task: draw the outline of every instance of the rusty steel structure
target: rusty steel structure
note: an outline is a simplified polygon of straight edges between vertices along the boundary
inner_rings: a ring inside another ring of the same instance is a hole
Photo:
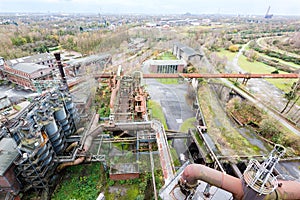
[[[275,78],[292,79],[296,79],[300,78],[300,74],[255,74],[245,73],[247,74],[204,74],[193,73],[189,74],[144,74],[143,77],[146,78],[243,78],[247,79],[254,78]]]
[[[248,73],[244,74],[202,74],[194,73],[188,74],[182,73],[178,74],[171,74],[153,73],[151,74],[143,74],[143,78],[147,78],[145,79],[152,78],[238,78],[247,79],[256,78],[260,78],[267,79],[265,78],[276,79],[298,79],[300,78],[300,74],[293,73],[287,74],[252,74]],[[104,78],[105,79],[113,79],[115,75],[107,73],[103,73],[101,74],[95,74],[92,76],[96,79]],[[81,77],[74,81],[67,84],[70,88],[76,85],[85,81],[87,77]]]

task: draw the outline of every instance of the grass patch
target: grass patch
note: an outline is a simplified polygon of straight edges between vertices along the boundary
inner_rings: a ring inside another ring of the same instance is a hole
[[[22,109],[20,105],[13,105],[13,109],[17,110],[15,111],[20,111]]]
[[[280,63],[296,68],[300,68],[300,65],[298,65],[292,62],[288,62],[278,58],[272,57],[269,56],[261,53],[256,52],[259,54],[259,55],[267,58],[272,60],[276,60],[280,62],[278,63]]]
[[[100,163],[95,163],[88,165],[83,165],[73,166],[66,169],[64,178],[60,185],[56,189],[54,193],[51,198],[53,200],[78,199],[96,199],[100,192],[104,190],[103,183],[102,179],[105,179],[105,174],[101,168]]]
[[[208,134],[210,135],[216,146],[221,152],[224,155],[230,155],[234,154],[243,155],[252,155],[257,153],[255,148],[253,148],[253,145],[235,129],[232,126],[231,122],[228,118],[226,114],[218,102],[217,97],[214,97],[211,93],[213,92],[207,87],[203,86],[199,89],[201,96],[199,96],[200,105],[204,105],[206,106],[201,106],[203,114],[205,117],[208,129]]]
[[[253,73],[270,74],[277,69],[263,63],[257,61],[253,62],[249,62],[246,57],[242,55],[242,56],[239,57],[238,63],[241,68],[250,73]],[[292,85],[294,81],[295,80],[289,79],[266,79],[267,81],[283,91],[286,92],[290,91]],[[283,74],[287,74],[286,72],[282,71],[279,70],[279,73]]]
[[[191,118],[190,118],[184,121],[180,127],[180,132],[189,132],[187,131],[191,128],[194,128],[195,126],[194,124],[196,121],[195,117]]]
[[[179,79],[177,78],[163,78],[161,79],[156,79],[157,81],[163,84],[179,84]]]
[[[167,52],[169,51],[165,52],[160,55],[155,59],[157,60],[177,60],[176,56],[173,55],[172,52]]]
[[[175,167],[180,167],[181,165],[179,160],[178,157],[176,150],[172,147],[170,145],[170,151],[173,161],[173,163]]]
[[[222,49],[218,52],[216,52],[218,56],[222,57],[225,56],[226,56],[228,61],[233,61],[234,58],[237,54],[237,52],[235,53],[232,52],[224,49]]]
[[[151,108],[152,114],[152,118],[159,120],[163,125],[166,131],[168,129],[165,117],[161,107],[159,103],[152,100],[149,100],[147,105],[150,110]]]

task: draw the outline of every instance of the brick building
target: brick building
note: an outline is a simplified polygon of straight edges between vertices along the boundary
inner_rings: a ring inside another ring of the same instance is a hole
[[[34,84],[35,81],[45,80],[49,80],[53,79],[52,72],[55,68],[54,69],[55,64],[55,60],[54,56],[49,53],[38,54],[34,55],[6,61],[2,58],[0,58],[0,78],[6,80],[10,81],[22,87],[35,91],[37,90]]]
[[[31,63],[18,63],[18,64],[11,66],[9,66],[5,64],[2,72],[3,72],[5,79],[17,84],[18,85],[31,90],[36,91],[36,89],[34,85],[34,81],[43,80],[51,80],[52,78],[52,72],[54,68],[49,68],[48,66]]]

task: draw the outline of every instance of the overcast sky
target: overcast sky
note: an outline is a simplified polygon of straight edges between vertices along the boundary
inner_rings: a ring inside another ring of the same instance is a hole
[[[270,13],[276,15],[300,15],[300,0],[0,0],[0,12],[57,12],[80,13],[114,13],[118,14],[125,13],[162,14],[182,14],[188,12],[195,14],[249,14],[264,15],[269,5],[271,6]]]

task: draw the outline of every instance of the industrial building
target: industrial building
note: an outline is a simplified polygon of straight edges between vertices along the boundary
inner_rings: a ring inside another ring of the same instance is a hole
[[[52,177],[58,164],[55,161],[55,157],[62,154],[68,145],[65,139],[76,131],[75,121],[77,120],[76,109],[71,97],[66,88],[62,86],[56,91],[47,93],[43,96],[36,98],[27,108],[22,111],[13,119],[6,121],[1,130],[0,151],[0,158],[1,162],[0,169],[0,189],[0,193],[4,193],[8,196],[16,196],[21,191],[26,191],[30,189],[42,189],[50,186]]]
[[[182,60],[150,60],[149,63],[150,67],[150,71],[154,73],[182,73],[184,69],[187,65],[186,61]]]
[[[53,80],[53,73],[55,60],[54,56],[48,53],[43,53],[16,59],[6,61],[2,58],[0,58],[0,77],[5,80],[10,81],[26,89],[29,89],[33,91],[37,91],[35,84],[36,81],[47,80]]]
[[[192,48],[182,44],[178,42],[175,42],[173,46],[173,55],[175,55],[178,59],[182,59],[186,61],[188,63],[199,61],[200,61],[203,56],[201,53],[196,51]]]

